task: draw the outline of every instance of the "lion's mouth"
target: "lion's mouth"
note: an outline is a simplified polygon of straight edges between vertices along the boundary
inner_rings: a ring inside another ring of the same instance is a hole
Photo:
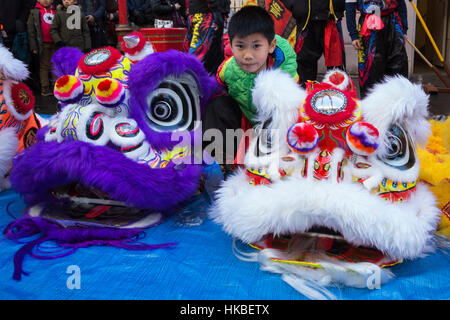
[[[79,182],[59,186],[48,191],[54,200],[41,214],[45,216],[60,220],[71,220],[81,222],[88,222],[108,226],[125,227],[131,223],[141,221],[152,215],[156,218],[155,213],[147,209],[138,208],[121,201],[116,200],[112,198],[105,192],[98,188],[87,186]]]

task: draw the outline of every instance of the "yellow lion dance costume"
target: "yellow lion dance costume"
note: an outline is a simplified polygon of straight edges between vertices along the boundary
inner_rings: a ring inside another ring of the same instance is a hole
[[[430,120],[432,127],[432,134],[429,139],[428,143],[425,148],[419,148],[418,153],[421,162],[420,179],[430,184],[430,188],[436,197],[439,207],[442,211],[442,216],[441,221],[437,229],[436,234],[447,239],[450,243],[450,117],[444,122]]]

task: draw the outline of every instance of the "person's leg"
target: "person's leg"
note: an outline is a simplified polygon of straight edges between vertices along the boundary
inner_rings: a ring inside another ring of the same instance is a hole
[[[50,51],[51,52],[50,59],[50,72],[52,85],[50,86],[50,90],[53,91],[53,88],[55,81],[56,83],[57,77],[54,73],[53,70],[54,67],[52,62],[51,61],[52,58],[55,53],[58,49],[55,43],[52,43]]]
[[[386,33],[386,27],[379,31],[373,31],[367,36],[360,36],[361,48],[358,53],[359,61],[358,66],[360,90],[360,94],[361,98],[364,98],[372,87],[384,77],[386,70],[386,53],[387,47],[385,35]],[[359,29],[360,31],[364,20],[363,15],[360,19]],[[386,19],[382,16],[383,21],[384,23]]]
[[[388,46],[387,52],[386,75],[401,75],[408,78],[408,59],[405,46],[405,41],[402,30],[400,18],[397,13],[393,13],[389,22],[387,32],[388,30],[387,39]]]
[[[230,133],[242,128],[241,126],[242,113],[237,102],[230,95],[220,95],[211,100],[206,109],[202,118],[203,142],[203,149],[216,159],[215,160],[220,164],[231,163],[232,164],[236,156],[239,144],[240,141],[234,135],[230,136]],[[228,138],[227,135],[227,129],[228,131]]]
[[[324,30],[326,21],[310,21],[305,30],[302,31],[297,40],[296,51],[297,49],[297,65],[298,63],[297,71],[302,85],[309,80],[310,81],[316,81],[317,75],[317,63],[321,56],[324,50],[323,42],[324,38]]]
[[[49,78],[49,74],[51,62],[50,63],[52,53],[51,48],[51,44],[47,43],[43,43],[43,48],[41,53],[39,57],[39,61],[40,67],[39,65],[40,74],[41,94],[42,96],[46,96],[51,95],[50,89]]]

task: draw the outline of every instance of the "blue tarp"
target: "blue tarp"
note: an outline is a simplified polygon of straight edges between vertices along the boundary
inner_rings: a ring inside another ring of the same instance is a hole
[[[307,299],[282,280],[280,275],[260,270],[259,264],[239,260],[232,253],[232,238],[222,231],[220,226],[207,218],[200,226],[178,227],[173,217],[169,217],[162,225],[147,229],[143,242],[151,244],[178,242],[177,247],[147,251],[132,251],[111,247],[92,247],[80,249],[73,254],[66,257],[50,260],[39,260],[26,256],[23,267],[29,274],[18,281],[12,279],[14,254],[23,244],[17,243],[2,237],[0,244],[0,299],[153,299],[176,300],[180,299],[197,300],[267,300],[299,300]],[[435,253],[414,261],[408,261],[390,268],[396,277],[377,289],[359,289],[344,287],[330,287],[330,291],[340,299],[450,299],[450,259],[448,250],[437,249]],[[0,226],[2,230],[14,219],[6,211],[16,216],[20,216],[25,206],[19,195],[11,190],[0,192]]]

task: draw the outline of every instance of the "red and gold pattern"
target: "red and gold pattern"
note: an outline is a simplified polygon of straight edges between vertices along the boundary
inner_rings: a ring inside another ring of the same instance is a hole
[[[246,172],[247,178],[249,182],[250,185],[272,184],[272,181],[270,176],[267,172],[266,168],[248,168]]]
[[[415,192],[416,185],[416,181],[411,182],[407,182],[395,181],[384,178],[381,182],[379,186],[378,193],[380,197],[386,200],[393,202],[401,202],[410,199],[411,195]]]
[[[332,153],[328,151],[321,151],[317,157],[314,161],[314,168],[313,175],[315,179],[320,180],[324,179],[328,179],[328,178],[330,174],[330,169],[332,157]]]

